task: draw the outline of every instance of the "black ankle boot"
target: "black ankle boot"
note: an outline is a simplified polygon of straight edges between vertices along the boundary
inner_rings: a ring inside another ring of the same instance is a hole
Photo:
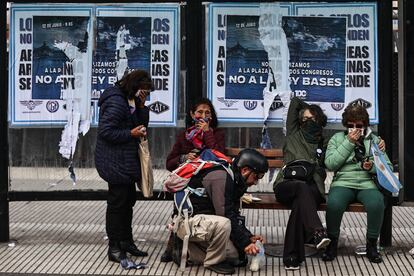
[[[111,242],[110,240],[108,250],[108,259],[111,261],[119,263],[121,262],[121,259],[126,259],[126,252],[120,248],[119,242]]]
[[[367,240],[366,251],[366,255],[368,258],[370,262],[377,263],[381,263],[382,261],[381,255],[379,253],[377,247],[377,239],[369,239]]]
[[[322,256],[322,260],[326,262],[331,261],[332,261],[336,258],[337,254],[338,240],[339,239],[331,236],[329,236],[329,238],[331,241],[327,247],[325,251]]]
[[[120,244],[120,248],[125,251],[131,254],[131,255],[141,257],[148,256],[148,253],[140,250],[137,248],[133,241],[121,241]]]

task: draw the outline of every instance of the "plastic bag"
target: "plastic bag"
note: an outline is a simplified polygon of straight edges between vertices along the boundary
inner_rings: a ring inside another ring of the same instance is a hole
[[[258,271],[259,271],[260,267],[264,265],[265,263],[265,252],[263,244],[258,240],[257,240],[255,245],[256,245],[257,248],[259,248],[259,253],[254,256],[253,257],[250,264],[250,270],[255,272]]]

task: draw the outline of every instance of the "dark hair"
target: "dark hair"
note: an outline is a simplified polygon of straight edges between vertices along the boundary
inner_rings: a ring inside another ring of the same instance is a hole
[[[320,126],[324,128],[327,124],[327,117],[319,105],[312,104],[308,106],[299,111],[300,124],[301,123],[303,122],[303,116],[305,111],[308,110],[315,118],[316,123]]]
[[[186,126],[187,128],[193,125],[193,120],[191,116],[191,112],[194,113],[200,105],[204,104],[209,106],[211,113],[211,120],[209,124],[210,127],[214,129],[215,128],[217,128],[218,124],[217,115],[214,107],[212,103],[209,99],[205,98],[201,98],[193,104],[192,108],[187,112],[186,121]]]
[[[134,96],[138,89],[142,88],[143,89],[148,89],[153,90],[152,82],[149,73],[144,70],[135,70],[125,75],[117,82],[116,83],[120,88],[126,95],[126,96],[130,98]]]
[[[342,115],[342,123],[345,128],[349,121],[350,122],[354,122],[361,121],[365,127],[369,126],[369,116],[367,111],[366,108],[358,104],[349,104],[345,109]]]

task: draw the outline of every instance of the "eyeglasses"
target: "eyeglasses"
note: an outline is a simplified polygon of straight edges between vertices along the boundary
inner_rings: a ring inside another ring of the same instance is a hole
[[[355,124],[349,123],[345,126],[348,128],[356,128],[360,129],[364,128],[364,125],[362,124]]]
[[[264,177],[264,173],[258,173],[253,171],[255,179],[257,179],[258,180],[263,178]]]

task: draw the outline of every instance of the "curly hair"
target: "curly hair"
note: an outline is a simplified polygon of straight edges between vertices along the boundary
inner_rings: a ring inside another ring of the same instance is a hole
[[[130,98],[134,96],[138,89],[148,89],[153,90],[153,86],[151,80],[151,78],[148,72],[144,70],[136,70],[124,75],[122,79],[115,83],[120,87],[120,88],[126,95],[126,96]]]
[[[346,128],[346,125],[350,122],[354,122],[361,121],[365,127],[369,126],[369,116],[367,111],[366,108],[358,104],[349,104],[345,109],[342,115],[342,123]]]
[[[193,120],[191,116],[191,112],[194,113],[195,113],[198,107],[199,106],[203,104],[208,105],[210,109],[211,113],[211,120],[209,124],[209,126],[213,128],[217,128],[218,124],[218,121],[216,112],[214,107],[212,103],[209,99],[205,98],[200,98],[202,99],[197,100],[194,104],[190,110],[188,110],[186,118],[186,126],[187,128],[193,125]]]
[[[303,122],[303,116],[305,111],[308,110],[315,118],[316,123],[322,127],[325,127],[327,124],[327,117],[319,105],[312,104],[300,110],[299,114],[300,122]]]

